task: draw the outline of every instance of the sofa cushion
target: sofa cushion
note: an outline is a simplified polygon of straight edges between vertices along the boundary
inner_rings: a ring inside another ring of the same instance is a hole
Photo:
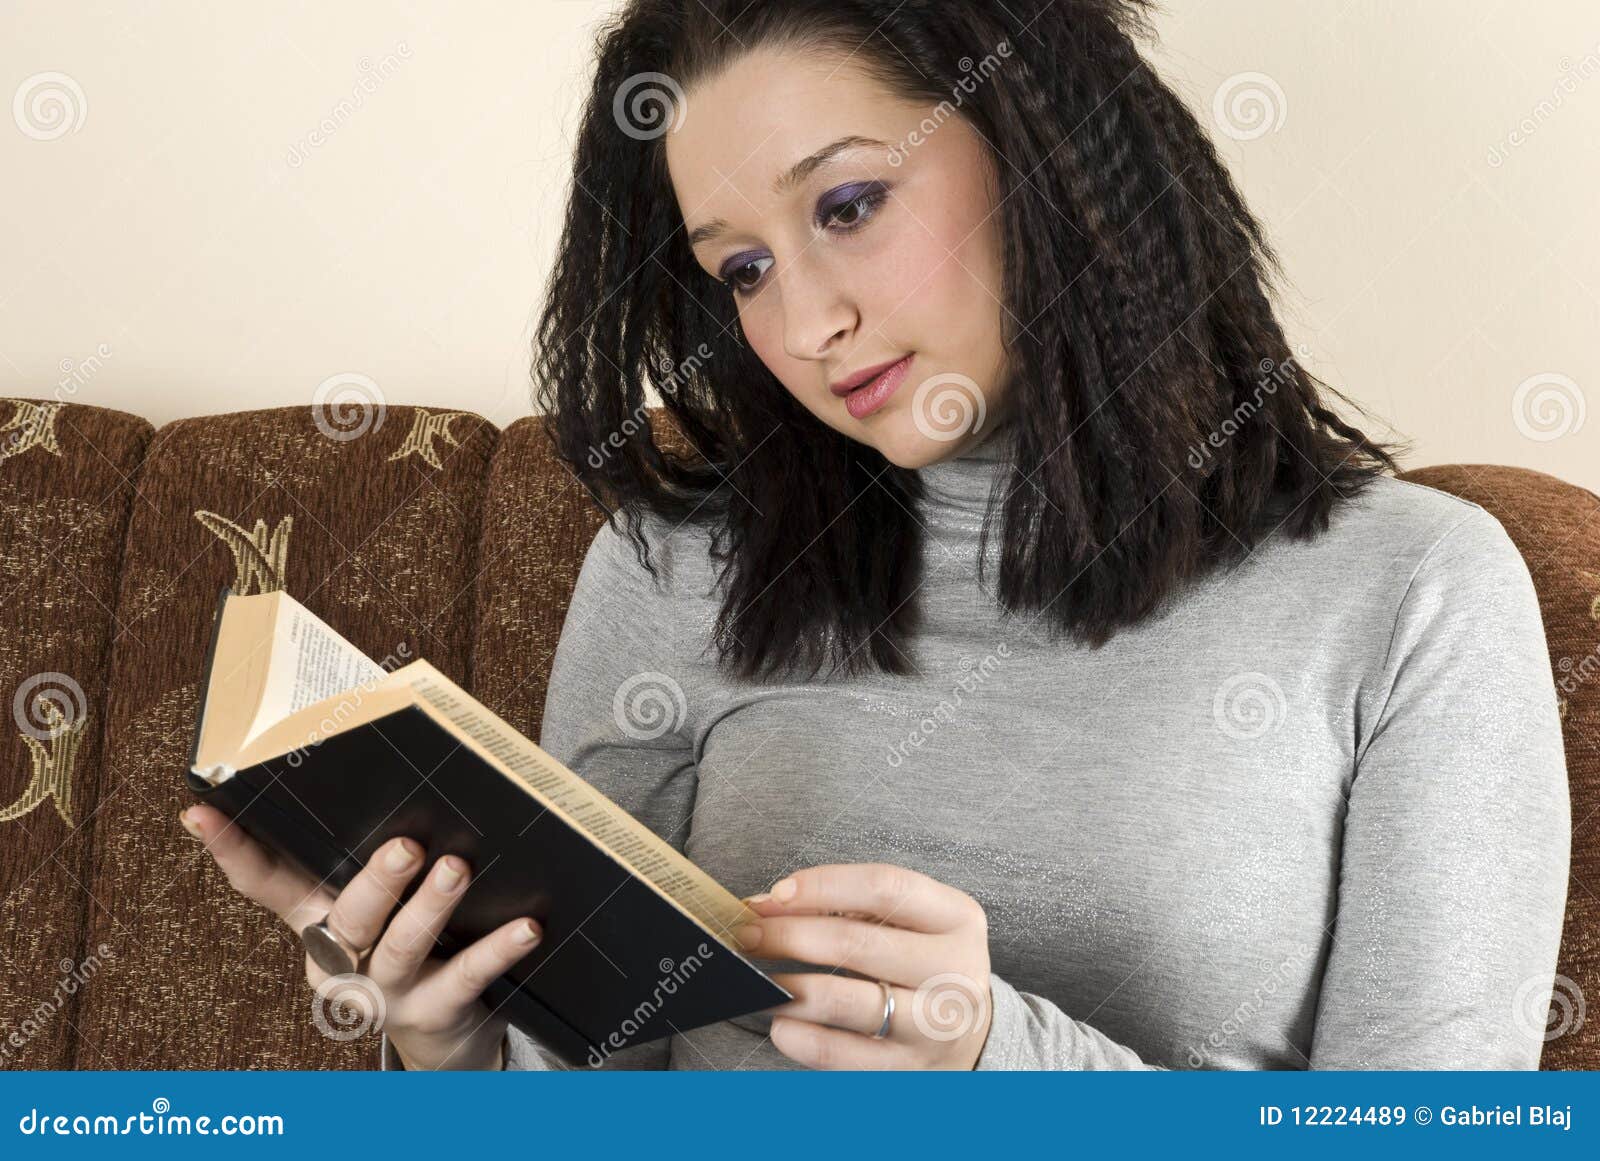
[[[135,477],[153,427],[143,418],[97,407],[35,398],[0,398],[0,688],[8,708],[0,744],[0,1068],[58,1069],[72,1066],[78,1004],[83,992],[102,985],[116,948],[84,945],[85,920],[94,904],[87,890],[96,811],[109,648],[121,631],[112,614],[126,525],[136,499]],[[81,1054],[87,1064],[97,1059],[92,1047]]]
[[[218,589],[255,593],[282,587],[388,668],[422,655],[454,679],[466,682],[473,611],[474,551],[485,470],[498,432],[474,414],[398,406],[377,412],[354,437],[309,406],[219,415],[170,423],[155,434],[140,482],[143,500],[131,521],[116,611],[127,630],[117,639],[111,662],[106,783],[96,823],[89,941],[116,949],[114,965],[85,999],[79,1024],[85,1041],[106,1051],[80,1059],[79,1066],[130,1068],[376,1068],[379,1036],[343,1024],[349,1008],[323,1004],[316,1020],[301,945],[279,918],[239,895],[175,817],[192,799],[184,780]]]

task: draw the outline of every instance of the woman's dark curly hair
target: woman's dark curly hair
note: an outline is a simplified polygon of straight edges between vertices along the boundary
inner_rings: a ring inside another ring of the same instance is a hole
[[[1301,540],[1326,529],[1332,506],[1395,464],[1400,448],[1375,444],[1324,405],[1325,387],[1290,353],[1263,280],[1280,265],[1198,122],[1142,58],[1130,33],[1150,35],[1145,0],[1055,0],[1003,4],[964,0],[633,0],[600,30],[597,72],[580,127],[562,241],[535,339],[535,402],[558,453],[603,505],[621,510],[642,562],[654,576],[639,511],[648,508],[675,527],[693,518],[711,526],[711,554],[722,566],[722,607],[712,634],[722,663],[747,678],[789,666],[907,673],[903,643],[916,626],[922,529],[906,508],[922,495],[919,477],[809,414],[744,344],[733,296],[699,266],[688,244],[664,159],[664,132],[643,135],[632,123],[641,80],[688,92],[755,47],[851,54],[849,63],[892,91],[935,105],[953,98],[996,158],[1004,268],[1004,325],[1014,423],[983,534],[1004,502],[998,601],[1095,647],[1152,613],[1190,578],[1241,557],[1276,527]],[[655,383],[676,430],[699,454],[678,455],[646,425],[645,378]],[[972,60],[1007,45],[1004,63],[981,84],[961,85]]]

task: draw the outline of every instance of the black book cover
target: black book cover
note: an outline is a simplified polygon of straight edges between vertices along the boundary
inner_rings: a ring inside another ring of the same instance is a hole
[[[188,770],[185,780],[197,797],[219,807],[247,831],[338,892],[387,839],[407,834],[427,848],[425,868],[444,853],[467,859],[474,877],[447,924],[435,953],[446,957],[517,916],[534,915],[545,932],[539,945],[484,992],[485,1003],[575,1067],[596,1066],[618,1049],[781,1004],[792,996],[586,835],[464,744],[422,709],[412,705],[295,751],[240,770],[216,786]],[[195,762],[205,709],[204,688],[189,762]],[[218,634],[215,624],[205,667],[209,678]],[[419,872],[401,897],[404,902],[424,878]],[[217,604],[218,624],[230,590],[224,587]]]

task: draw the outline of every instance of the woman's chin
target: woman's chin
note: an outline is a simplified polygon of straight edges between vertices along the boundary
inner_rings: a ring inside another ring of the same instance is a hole
[[[919,429],[908,412],[905,416],[884,416],[885,422],[875,430],[867,432],[864,441],[876,448],[890,463],[905,469],[919,469],[949,457],[965,440],[942,441],[930,437]]]

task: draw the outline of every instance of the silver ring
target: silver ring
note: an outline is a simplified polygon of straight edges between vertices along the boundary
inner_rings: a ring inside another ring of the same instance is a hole
[[[337,975],[357,972],[363,954],[330,927],[325,916],[322,920],[309,924],[300,931],[301,941],[314,963],[331,975]]]
[[[880,979],[878,983],[883,992],[884,998],[884,1006],[881,1027],[870,1037],[876,1040],[883,1040],[889,1035],[891,1020],[895,1006],[895,1000],[890,984]]]

